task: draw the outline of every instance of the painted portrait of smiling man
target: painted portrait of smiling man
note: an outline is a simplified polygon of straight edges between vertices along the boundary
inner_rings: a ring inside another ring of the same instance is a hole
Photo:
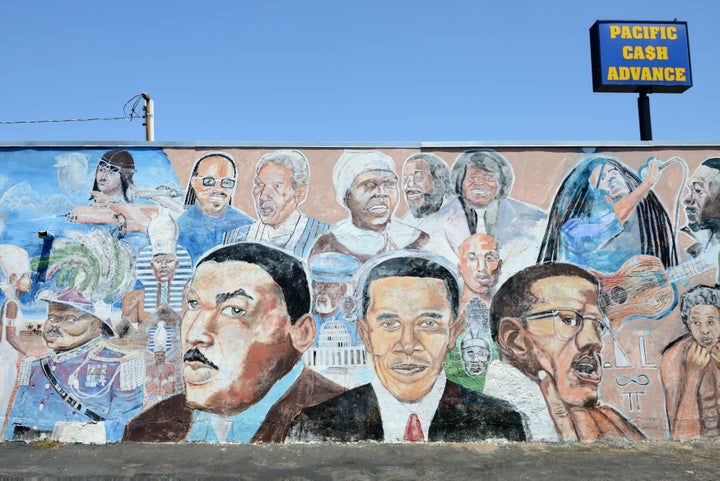
[[[237,168],[234,158],[225,152],[211,152],[201,156],[195,163],[191,172],[184,204],[186,210],[176,219],[180,231],[178,243],[188,250],[195,263],[204,252],[222,243],[224,234],[229,230],[251,224],[254,220],[232,205],[232,198],[236,191],[238,178]]]
[[[310,441],[348,441],[371,440],[393,442],[454,441],[470,441],[491,438],[501,438],[517,441],[525,439],[520,415],[504,402],[465,388],[446,379],[444,369],[445,357],[465,325],[464,317],[459,312],[459,295],[458,280],[452,268],[440,257],[418,251],[399,251],[393,254],[379,257],[366,264],[359,273],[357,302],[361,307],[357,326],[376,375],[371,382],[348,391],[322,404],[304,410],[296,419],[290,433],[292,439]]]

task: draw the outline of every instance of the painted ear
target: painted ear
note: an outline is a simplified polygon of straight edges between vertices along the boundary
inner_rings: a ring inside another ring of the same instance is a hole
[[[313,345],[315,339],[317,328],[313,317],[309,314],[305,314],[296,320],[296,322],[291,326],[290,333],[291,342],[293,346],[298,352],[303,353]]]
[[[525,341],[524,330],[524,325],[520,319],[512,317],[506,317],[500,320],[498,328],[498,344],[502,349],[519,359],[524,359],[527,357],[528,347]]]
[[[455,319],[454,322],[450,325],[449,334],[450,334],[449,341],[447,348],[448,352],[452,350],[456,345],[457,339],[461,333],[465,330],[467,319],[465,312],[461,312]]]
[[[371,354],[373,351],[368,328],[367,321],[365,318],[359,317],[356,321],[358,331],[368,354]]]
[[[297,203],[301,203],[305,200],[307,193],[307,184],[298,184],[295,190],[294,197]]]

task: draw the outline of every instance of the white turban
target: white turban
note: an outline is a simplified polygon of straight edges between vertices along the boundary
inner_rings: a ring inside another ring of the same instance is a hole
[[[5,244],[0,246],[0,267],[7,280],[13,274],[19,277],[31,270],[28,253],[22,248],[13,245]]]
[[[338,160],[333,170],[333,182],[336,193],[336,198],[339,204],[345,206],[345,197],[347,192],[359,175],[365,172],[372,171],[389,171],[396,174],[394,161],[389,155],[376,151],[345,150]]]

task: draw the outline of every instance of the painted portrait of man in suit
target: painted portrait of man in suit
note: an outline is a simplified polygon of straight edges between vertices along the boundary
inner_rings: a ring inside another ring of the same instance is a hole
[[[369,261],[359,273],[357,302],[361,309],[358,320],[358,328],[375,371],[375,376],[370,383],[362,385],[319,405],[303,410],[291,428],[290,437],[298,441],[350,441],[371,440],[391,442],[454,441],[471,441],[492,438],[503,438],[514,441],[525,440],[521,417],[504,402],[467,389],[446,379],[444,371],[445,355],[455,346],[455,342],[465,325],[464,316],[459,314],[459,292],[457,276],[444,259],[423,251],[400,251]]]
[[[282,442],[294,416],[304,407],[325,401],[344,389],[303,366],[301,355],[314,343],[316,328],[311,312],[311,297],[308,276],[303,261],[286,252],[263,244],[248,242],[227,245],[210,251],[199,261],[184,294],[186,307],[182,321],[181,337],[184,355],[185,392],[162,401],[132,420],[126,428],[125,440],[142,441],[257,442]]]

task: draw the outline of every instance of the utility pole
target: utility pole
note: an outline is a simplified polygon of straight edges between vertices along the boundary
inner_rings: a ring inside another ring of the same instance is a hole
[[[144,117],[145,121],[143,125],[146,127],[146,141],[154,141],[154,102],[150,97],[148,93],[143,92],[141,95],[145,102],[144,109],[145,113]]]

